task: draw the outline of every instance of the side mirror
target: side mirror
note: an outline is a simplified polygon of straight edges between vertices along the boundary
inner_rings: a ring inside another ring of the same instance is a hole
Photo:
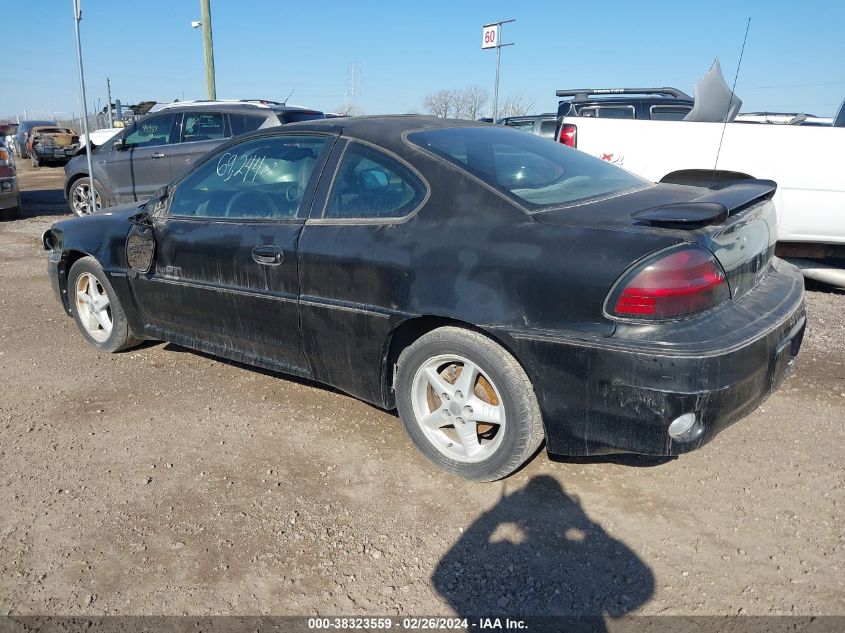
[[[121,138],[116,138],[113,143],[113,149],[117,151],[124,151],[127,149],[125,145],[124,140]]]

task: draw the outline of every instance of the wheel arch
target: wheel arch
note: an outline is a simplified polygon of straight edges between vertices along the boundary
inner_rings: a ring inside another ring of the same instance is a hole
[[[85,257],[92,257],[96,259],[93,254],[76,249],[67,249],[62,251],[62,256],[57,266],[58,281],[64,309],[70,315],[72,314],[70,309],[68,289],[68,279],[70,270],[75,262]]]
[[[434,315],[419,315],[400,322],[390,331],[383,348],[381,374],[382,398],[385,407],[391,409],[395,407],[394,381],[395,377],[395,365],[402,351],[426,334],[440,327],[452,326],[478,332],[500,345],[517,360],[529,376],[531,375],[519,357],[514,345],[500,332],[496,332],[465,321],[453,318]]]

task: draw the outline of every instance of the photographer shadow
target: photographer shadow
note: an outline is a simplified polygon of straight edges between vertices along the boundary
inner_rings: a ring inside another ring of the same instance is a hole
[[[432,575],[432,584],[460,616],[469,618],[490,617],[575,616],[587,630],[604,630],[604,617],[621,617],[647,602],[654,592],[655,579],[648,566],[622,542],[609,536],[600,525],[587,516],[577,499],[567,494],[555,478],[541,474],[533,478],[521,489],[506,495],[490,510],[481,515],[463,534],[460,540],[439,562]]]

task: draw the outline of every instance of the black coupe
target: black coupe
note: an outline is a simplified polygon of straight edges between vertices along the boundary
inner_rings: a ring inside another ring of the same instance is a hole
[[[551,454],[582,455],[615,452],[673,455],[695,449],[760,404],[784,378],[800,346],[805,324],[802,277],[772,253],[775,239],[774,182],[747,180],[706,189],[651,183],[578,151],[501,126],[410,116],[386,116],[296,123],[235,138],[201,160],[193,170],[148,201],[56,223],[44,236],[54,291],[89,343],[111,353],[146,339],[161,339],[235,360],[326,383],[382,408],[396,407],[410,439],[434,464],[467,479],[494,480],[515,471],[545,442]]]

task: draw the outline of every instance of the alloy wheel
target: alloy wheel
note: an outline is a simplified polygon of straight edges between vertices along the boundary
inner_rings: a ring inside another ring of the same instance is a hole
[[[84,273],[77,278],[76,285],[76,304],[78,317],[88,334],[95,340],[102,343],[110,337],[113,325],[110,302],[106,291],[94,275],[90,273]]]
[[[94,211],[90,203],[90,186],[88,182],[81,182],[73,187],[71,194],[71,201],[73,208],[75,214],[79,216],[88,215]],[[95,189],[96,207],[99,208],[102,206],[99,193]]]
[[[461,356],[451,354],[433,357],[423,364],[415,374],[412,385],[412,402],[415,419],[428,441],[447,457],[460,462],[469,463],[479,462],[490,458],[502,443],[506,422],[505,409],[501,393],[489,377],[475,363]]]

